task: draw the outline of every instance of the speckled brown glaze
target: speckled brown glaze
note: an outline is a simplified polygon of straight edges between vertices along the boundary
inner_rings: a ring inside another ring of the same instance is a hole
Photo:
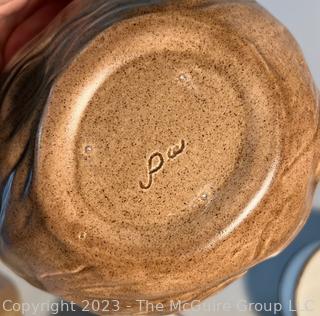
[[[170,300],[188,301],[207,297],[242,274],[250,267],[283,249],[303,225],[309,213],[312,194],[316,183],[319,155],[318,114],[318,94],[297,44],[285,28],[253,1],[177,1],[146,9],[107,28],[78,53],[54,81],[35,137],[33,171],[27,193],[22,199],[20,194],[28,168],[21,166],[15,177],[2,231],[4,260],[29,281],[46,290],[77,302],[87,299],[120,299],[122,313],[135,313],[139,311],[138,298],[164,303],[169,311]],[[27,126],[0,157],[6,168],[0,167],[0,177],[4,177],[9,166],[21,150],[20,143],[29,136]],[[4,107],[8,109],[11,101],[9,96]]]

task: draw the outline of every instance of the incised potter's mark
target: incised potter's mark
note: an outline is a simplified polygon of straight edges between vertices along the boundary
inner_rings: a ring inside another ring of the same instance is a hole
[[[148,164],[148,180],[147,184],[145,184],[141,181],[139,181],[140,188],[144,190],[148,189],[152,186],[154,177],[156,173],[160,171],[164,166],[165,162],[165,159],[163,154],[159,152],[155,152],[149,157]],[[167,160],[171,160],[175,158],[184,152],[186,145],[185,141],[182,138],[180,145],[176,145],[169,148],[167,152]]]

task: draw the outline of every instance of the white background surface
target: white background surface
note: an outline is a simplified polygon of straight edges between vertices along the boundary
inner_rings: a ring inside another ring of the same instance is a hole
[[[320,88],[320,0],[260,0],[259,2],[272,12],[279,20],[285,24],[294,35],[302,48],[317,84]],[[241,312],[234,307],[242,300],[251,300],[248,296],[246,278],[244,278],[229,286],[219,294],[205,302],[202,306],[201,312],[188,312],[184,315],[200,315],[202,316],[213,315],[217,316],[222,315],[240,316],[244,315],[248,316],[257,314],[254,312]],[[18,277],[12,274],[7,268],[0,266],[0,268],[6,275],[10,276],[20,289],[22,301],[31,303],[52,300],[52,297],[32,287]],[[226,303],[230,303],[233,307],[231,312],[219,311],[205,311],[208,305],[212,308],[222,309],[220,304]],[[320,206],[320,192],[315,197],[315,204]],[[262,281],[260,285],[262,293],[265,285]],[[48,315],[45,313],[36,313],[37,316]],[[32,312],[25,315],[34,315]]]

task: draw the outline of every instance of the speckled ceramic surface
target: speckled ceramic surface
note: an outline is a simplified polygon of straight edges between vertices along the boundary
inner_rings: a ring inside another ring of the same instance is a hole
[[[241,275],[250,267],[278,252],[288,243],[303,225],[309,213],[312,194],[318,177],[317,169],[319,157],[318,103],[319,96],[297,44],[285,28],[254,1],[143,1],[75,1],[48,29],[45,33],[34,41],[6,68],[0,92],[0,133],[1,227],[1,255],[4,261],[31,283],[52,293],[79,303],[86,299],[114,299],[120,302],[120,313],[137,313],[139,298],[162,303],[169,308],[170,299],[186,301],[205,298]]]

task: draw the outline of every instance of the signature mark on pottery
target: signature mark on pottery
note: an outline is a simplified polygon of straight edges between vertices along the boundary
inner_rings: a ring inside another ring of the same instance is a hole
[[[149,157],[148,162],[148,181],[145,185],[142,181],[139,181],[139,185],[141,189],[146,190],[150,189],[153,183],[155,174],[157,173],[164,167],[165,163],[165,155],[164,155],[160,152],[155,152]],[[175,158],[183,153],[186,147],[186,142],[182,138],[180,145],[176,145],[172,146],[167,150],[167,154],[166,155],[167,161],[175,159]]]
[[[173,146],[168,149],[167,155],[169,159],[173,159],[175,158],[182,153],[185,149],[185,147],[186,145],[184,140],[181,140],[181,142],[180,146],[178,145]]]
[[[164,164],[164,159],[162,154],[158,152],[154,152],[150,157],[148,161],[148,180],[147,184],[142,184],[144,183],[140,181],[139,183],[141,188],[145,190],[149,189],[152,185],[153,181],[153,174],[157,173],[163,166]],[[155,165],[154,160],[158,160],[158,163],[156,164]]]

